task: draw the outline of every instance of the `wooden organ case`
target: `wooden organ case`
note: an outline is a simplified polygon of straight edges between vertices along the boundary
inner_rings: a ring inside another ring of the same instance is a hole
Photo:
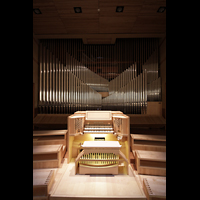
[[[125,115],[119,111],[78,111],[68,117],[68,162],[75,162],[75,174],[128,174],[128,168],[130,161],[129,157],[130,145],[130,128],[129,117]]]

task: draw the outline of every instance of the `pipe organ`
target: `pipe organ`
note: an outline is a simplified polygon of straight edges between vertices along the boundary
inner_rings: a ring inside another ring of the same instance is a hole
[[[159,76],[158,59],[158,39],[150,38],[135,38],[133,39],[117,39],[115,45],[84,45],[80,39],[42,39],[40,44],[39,53],[40,64],[39,65],[39,94],[38,113],[67,113],[71,114],[79,110],[120,110],[124,113],[137,114],[145,114],[147,109],[147,101],[161,101],[161,81]],[[102,97],[101,92],[107,93],[107,97]]]
[[[125,115],[119,111],[78,111],[68,117],[68,152],[67,150],[68,158],[68,163],[73,160],[75,163],[75,174],[128,174],[129,157],[130,137],[130,130],[129,117]]]

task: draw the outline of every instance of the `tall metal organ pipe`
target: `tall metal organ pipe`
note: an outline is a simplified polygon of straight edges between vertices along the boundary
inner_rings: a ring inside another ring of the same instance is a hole
[[[149,38],[143,39],[117,39],[115,45],[84,45],[81,40],[77,39],[73,40],[68,39],[64,40],[42,40],[39,49],[40,60],[39,69],[39,113],[73,113],[78,110],[94,110],[99,109],[120,110],[125,113],[130,113],[145,114],[147,110],[147,101],[161,101],[161,79],[158,75],[158,40]],[[107,97],[102,97],[101,92],[107,93]]]

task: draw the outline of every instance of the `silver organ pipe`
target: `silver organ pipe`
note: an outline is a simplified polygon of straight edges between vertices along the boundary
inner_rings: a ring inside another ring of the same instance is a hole
[[[43,97],[42,99],[43,95],[42,86],[42,82],[43,78],[42,80],[43,74],[43,66],[42,55],[43,51],[42,53],[43,48],[42,50],[42,44],[40,44],[40,70],[39,68],[40,72],[39,82],[40,82],[39,86],[40,84],[39,88],[40,86],[39,91],[39,105],[42,105]]]
[[[43,80],[43,97],[42,101],[45,102],[46,100],[45,96],[46,94],[46,90],[45,92],[46,87],[45,83],[46,75],[46,57],[45,56],[46,52],[46,48],[44,46],[43,48],[43,78],[42,76]]]
[[[47,53],[46,58],[47,56],[46,65],[46,101],[48,104],[49,100],[49,49],[47,49],[46,52]]]
[[[52,102],[52,52],[50,52],[50,57],[49,70],[50,79],[49,80],[49,101]]]
[[[158,74],[158,44],[157,39],[129,39],[125,42],[117,39],[115,45],[84,45],[80,39],[72,40],[68,39],[64,40],[41,40],[40,48],[39,81],[39,112],[44,113],[73,113],[78,110],[94,110],[98,109],[115,110],[120,110],[125,113],[130,113],[145,114],[147,110],[147,101],[161,101],[161,79]],[[109,92],[108,96],[103,98],[99,92]],[[127,46],[126,56],[123,50]]]

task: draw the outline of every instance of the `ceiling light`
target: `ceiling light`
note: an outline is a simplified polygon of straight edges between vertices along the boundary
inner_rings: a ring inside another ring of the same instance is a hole
[[[76,13],[82,13],[82,11],[81,7],[74,7],[75,14]]]
[[[124,6],[117,6],[116,8],[116,12],[123,12]]]
[[[157,12],[162,13],[165,11],[166,7],[159,7],[159,10],[158,8]]]
[[[35,8],[34,10],[33,8],[33,12],[36,14],[42,14],[39,8]]]

